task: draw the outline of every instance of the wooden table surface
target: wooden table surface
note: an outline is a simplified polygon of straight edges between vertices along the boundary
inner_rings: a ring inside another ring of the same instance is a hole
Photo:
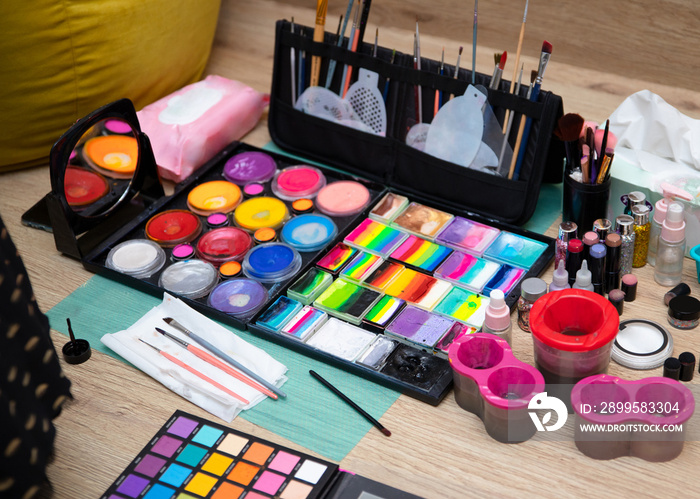
[[[671,462],[656,464],[629,457],[600,462],[580,454],[572,440],[552,442],[531,441],[515,445],[500,444],[487,436],[479,418],[460,409],[450,395],[436,408],[401,395],[380,421],[393,432],[391,439],[371,430],[341,463],[341,467],[428,498],[498,497],[657,496],[680,493],[694,495],[700,488],[700,442],[688,441],[681,456]],[[697,56],[698,22],[698,8],[688,1],[640,2],[592,2],[611,6],[601,15],[578,2],[533,1],[522,59],[528,69],[535,69],[542,35],[555,45],[543,87],[564,97],[565,112],[579,112],[586,118],[602,121],[629,95],[644,88],[652,90],[688,115],[700,119],[700,93],[693,90],[698,82],[695,56],[682,60],[689,52]],[[97,351],[89,362],[78,366],[62,365],[72,382],[75,400],[68,403],[58,419],[55,458],[47,470],[57,498],[98,498],[176,408],[211,418],[207,413],[171,392],[146,375]],[[275,20],[294,16],[297,22],[313,25],[314,13],[312,0],[292,0],[288,2],[224,0],[216,38],[207,72],[239,80],[265,93],[270,90]],[[78,262],[57,254],[50,234],[21,226],[19,216],[50,189],[48,167],[0,175],[0,212],[24,260],[39,304],[44,311],[54,306],[92,276]],[[469,2],[435,1],[436,11],[421,12],[422,55],[438,59],[443,44],[450,55],[464,45],[463,65],[470,64],[472,6]],[[479,21],[485,37],[478,44],[477,70],[490,73],[494,53],[505,49],[514,56],[523,7],[504,0],[485,5]],[[381,21],[380,44],[410,53],[416,12],[429,2],[375,0],[367,32]],[[623,319],[644,318],[667,325],[662,297],[667,289],[654,283],[652,266],[634,270],[640,281],[636,302],[626,303]],[[647,68],[631,67],[609,44],[590,42],[595,49],[575,50],[577,42],[606,35],[606,31],[634,61],[643,53]],[[688,350],[698,354],[698,330],[682,331],[669,328],[675,340],[674,355]],[[238,417],[232,424],[234,428],[302,450],[299,446]],[[517,358],[533,363],[532,337],[514,327],[513,344]],[[609,372],[631,380],[661,374],[661,367],[652,371],[631,371],[611,362]],[[244,141],[260,147],[269,141],[265,117]],[[684,281],[691,285],[693,295],[700,295],[693,262],[685,259]],[[328,26],[334,29],[343,7],[335,0],[329,10]],[[51,332],[58,349],[67,341],[60,333]],[[658,23],[666,23],[669,35],[659,40],[654,35],[665,32]],[[631,34],[651,27],[646,36]],[[510,78],[513,65],[508,65],[504,77]],[[550,281],[551,265],[543,277]],[[555,236],[556,222],[547,233]],[[697,388],[699,375],[689,386]]]

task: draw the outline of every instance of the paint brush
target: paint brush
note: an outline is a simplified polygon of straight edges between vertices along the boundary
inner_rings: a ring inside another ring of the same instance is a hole
[[[276,400],[279,397],[274,393],[258,383],[241,373],[235,370],[217,358],[203,350],[167,332],[160,328],[156,327],[155,330],[166,337],[178,344],[189,351],[196,356],[223,371],[253,388]]]
[[[336,46],[340,47],[344,39],[345,33],[347,26],[348,22],[352,12],[352,8],[354,4],[354,0],[349,0],[347,8],[345,15],[340,17],[343,19],[342,25],[337,38]],[[329,89],[333,78],[336,67],[337,61],[332,58],[329,63],[326,80],[325,88]]]
[[[513,93],[516,78],[517,74],[517,66],[520,65],[520,58],[522,46],[523,42],[528,8],[529,0],[526,0],[526,3],[524,11],[523,20],[521,26],[517,48],[513,75],[511,81],[509,93]],[[506,115],[505,113],[503,132],[505,133],[506,129],[506,125],[510,114],[510,109],[506,109]]]
[[[508,179],[513,179],[521,145],[527,120],[524,114],[521,117],[515,144],[513,150],[513,154],[509,171]],[[526,97],[529,101],[534,87],[534,82],[536,78],[536,73],[533,69],[531,73],[531,83]]]
[[[195,333],[189,330],[172,318],[163,318],[165,322],[179,330],[198,343],[254,380],[267,388],[276,394],[281,397],[286,397],[286,393],[281,390],[228,355],[224,352]]]
[[[507,51],[505,51],[501,54],[497,54],[498,58],[495,66],[494,71],[489,88],[494,90],[499,88],[501,82],[503,70],[505,66],[507,59]]]
[[[292,47],[290,50],[290,57],[291,79],[291,86],[292,106],[294,107],[296,103],[297,92],[296,87],[296,49]],[[294,16],[291,19],[291,33],[293,36],[295,27],[294,20]]]
[[[320,382],[355,410],[373,425],[381,431],[385,436],[391,436],[391,432],[354,402],[328,381],[312,370],[309,370],[310,375],[312,376]]]
[[[478,4],[478,0],[475,0],[474,7],[473,30],[472,60],[472,85],[476,85],[475,79],[476,71],[476,57],[477,35],[477,20]]]
[[[200,378],[245,404],[250,402],[231,390],[197,370],[188,365],[176,357],[160,349],[140,338],[138,339],[140,341],[152,348],[162,356],[172,362]]]
[[[325,24],[328,4],[328,0],[318,0],[317,5],[315,25],[313,36],[313,41],[320,43],[324,42],[325,32]],[[310,86],[318,86],[321,66],[321,57],[314,55],[312,58],[311,71]]]
[[[579,145],[579,138],[581,134],[585,120],[581,115],[574,113],[567,113],[558,120],[557,128],[554,133],[558,138],[564,142],[567,165],[567,169],[570,173],[581,169]],[[592,158],[594,151],[589,152],[589,163]]]
[[[463,47],[461,45],[459,48],[458,56],[455,67],[454,75],[454,79],[457,80],[459,75],[460,64],[461,56],[463,51]],[[454,94],[450,94],[450,101],[453,97],[454,99]]]
[[[599,167],[602,167],[602,162],[604,158],[606,150],[608,140],[609,128],[609,119],[606,121],[603,135],[600,148],[598,152],[599,162]]]
[[[420,41],[418,22],[416,18],[415,48],[414,66],[419,72],[421,69]],[[422,89],[419,84],[417,87],[417,95],[418,117],[418,122],[421,123],[423,122],[422,117],[423,117],[422,110]]]
[[[359,27],[359,31],[358,46],[362,43],[363,39],[371,6],[371,0],[364,0],[362,6],[362,12],[360,16]]]
[[[498,166],[496,171],[500,174],[504,159],[508,140],[514,119],[515,114],[513,112],[508,119],[501,150],[499,157],[499,161]],[[518,94],[520,90],[524,67],[524,64],[521,68],[515,89],[515,94]]]
[[[387,77],[385,83],[383,94],[383,99],[386,104],[386,100],[387,101],[390,84],[390,77]],[[395,48],[392,52],[392,53],[390,61],[390,65],[393,65],[395,60],[396,51]]]
[[[356,52],[359,38],[358,27],[358,17],[362,4],[362,0],[360,0],[356,9],[351,30],[351,40],[349,40],[349,45],[348,49],[352,52]],[[346,64],[345,67],[343,82],[344,80],[343,91],[341,97],[345,97],[349,88],[352,77],[352,66]]]
[[[438,88],[435,92],[434,113],[434,117],[438,112],[442,104],[442,93]],[[438,75],[444,75],[444,45],[442,48],[442,53],[440,65],[438,71]]]
[[[552,44],[545,40],[542,46],[540,59],[533,88],[529,100],[533,102],[537,102],[541,88],[542,81],[550,59],[552,51]],[[518,155],[513,178],[514,180],[518,180],[521,169],[523,164],[532,122],[532,118],[528,117],[526,119],[521,146]]]

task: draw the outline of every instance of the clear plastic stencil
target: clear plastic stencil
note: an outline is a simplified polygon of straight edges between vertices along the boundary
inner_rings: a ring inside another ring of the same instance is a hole
[[[358,79],[349,89],[344,99],[349,102],[360,121],[372,129],[374,133],[384,136],[386,134],[387,120],[386,107],[381,93],[378,88],[378,74],[360,67]]]
[[[295,109],[314,116],[324,119],[337,122],[348,121],[359,121],[355,115],[349,103],[330,90],[321,87],[315,86],[306,89],[296,101]]]

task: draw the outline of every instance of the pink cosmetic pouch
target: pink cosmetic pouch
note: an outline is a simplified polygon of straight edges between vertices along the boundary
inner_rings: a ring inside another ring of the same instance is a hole
[[[165,179],[180,182],[195,171],[229,143],[242,137],[256,125],[269,101],[269,95],[261,93],[239,82],[211,74],[203,80],[189,85],[145,107],[137,113],[142,130],[150,139],[160,176]]]

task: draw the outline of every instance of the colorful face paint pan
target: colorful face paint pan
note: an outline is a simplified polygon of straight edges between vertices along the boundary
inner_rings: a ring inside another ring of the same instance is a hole
[[[399,246],[408,235],[401,231],[370,219],[365,219],[345,238],[344,242],[350,245],[369,252],[386,258],[394,249]]]
[[[407,305],[386,328],[385,332],[401,341],[419,345],[419,346],[431,349],[450,329],[454,325],[454,320],[449,319],[411,305]]]
[[[493,242],[500,232],[498,229],[460,217],[455,217],[446,225],[436,238],[436,242],[452,248],[479,256],[481,256],[489,245]]]
[[[219,212],[224,213],[228,213],[234,210],[241,200],[242,195],[239,187],[231,182],[218,180],[203,183],[198,185],[191,190],[187,197],[187,204],[189,209],[195,213],[204,216]]]
[[[89,205],[104,197],[109,191],[109,187],[106,180],[98,173],[80,168],[74,167],[67,167],[65,171],[64,180],[64,192],[69,206],[77,208]]]
[[[498,237],[488,248],[483,255],[490,259],[500,262],[523,268],[527,268],[531,267],[546,249],[547,245],[541,242],[521,236],[507,232],[501,232]]]
[[[434,309],[435,312],[455,319],[477,328],[482,326],[485,318],[485,311],[490,299],[473,293],[458,287],[454,287]]]
[[[306,341],[312,335],[328,320],[328,316],[325,312],[310,306],[305,306],[292,318],[282,327],[281,331],[293,337],[302,341]]]
[[[338,243],[324,256],[317,262],[317,266],[322,268],[334,275],[337,275],[357,252],[357,249],[351,247],[343,243]]]
[[[268,299],[268,293],[264,286],[255,280],[242,278],[234,278],[226,281],[218,285],[211,293],[208,300],[208,305],[217,310],[238,317],[248,317],[253,315]]]
[[[242,267],[244,272],[247,276],[263,282],[278,282],[289,278],[296,274],[301,266],[301,257],[295,249],[287,245],[280,243],[267,243],[255,247],[246,254]]]
[[[490,294],[490,291],[494,289],[499,289],[507,296],[515,287],[525,274],[525,270],[517,267],[513,267],[509,265],[503,265],[489,281],[484,288],[483,293],[486,295]]]
[[[373,271],[365,278],[363,284],[366,286],[379,291],[382,291],[406,268],[402,265],[391,261],[385,260]]]
[[[330,318],[306,343],[311,346],[339,358],[352,362],[367,348],[374,339],[376,335],[360,328],[334,318]]]
[[[387,193],[382,199],[371,211],[369,215],[370,218],[384,224],[390,224],[398,214],[404,210],[408,205],[409,201],[407,197],[392,193]]]
[[[349,216],[358,214],[368,206],[371,197],[368,189],[363,185],[356,181],[344,180],[331,183],[322,188],[318,193],[316,201],[317,208],[323,213],[330,216],[339,217]]]
[[[343,269],[340,274],[342,278],[357,282],[361,282],[377,268],[383,261],[380,257],[366,252],[359,252]]]
[[[396,347],[397,342],[379,333],[363,354],[357,359],[356,363],[375,370],[378,370],[382,368],[388,358]]]
[[[202,224],[198,216],[187,210],[168,210],[151,217],[147,223],[145,229],[146,236],[163,247],[173,247],[179,244],[193,241],[201,232],[202,228]]]
[[[452,249],[431,242],[414,235],[410,235],[391,253],[390,258],[405,264],[405,265],[431,273],[452,253]]]
[[[426,310],[432,310],[452,287],[447,281],[441,280],[431,276],[406,268],[385,288],[385,293],[392,296],[402,299]]]
[[[454,216],[450,214],[412,201],[405,210],[394,219],[392,225],[403,229],[419,236],[434,240],[436,236],[442,229]]]
[[[314,301],[333,281],[333,277],[328,273],[315,267],[310,269],[300,278],[289,287],[286,294],[291,298],[296,300],[304,305],[308,305]]]
[[[274,331],[278,331],[302,308],[302,304],[285,296],[280,296],[274,303],[261,314],[257,321],[257,324],[267,329]]]
[[[198,241],[196,247],[197,256],[202,259],[218,266],[225,262],[232,261],[240,262],[248,251],[252,244],[252,238],[248,233],[241,229],[234,227],[221,227],[223,228],[214,229],[204,234]]]
[[[89,139],[84,145],[82,152],[85,160],[92,168],[109,177],[116,178],[131,178],[137,166],[139,152],[137,140],[133,136],[119,135],[104,135]]]
[[[386,326],[404,306],[405,301],[385,294],[367,313],[362,320],[363,327],[378,333],[383,331]]]
[[[286,168],[280,171],[271,183],[271,187],[274,194],[281,199],[291,201],[302,198],[313,198],[326,184],[326,179],[322,171],[309,165],[299,165]]]
[[[362,319],[367,312],[376,302],[382,296],[378,292],[343,279],[336,279],[314,302],[314,306],[325,311],[329,314],[343,319],[355,325],[359,325]]]
[[[236,225],[251,232],[261,228],[268,228],[277,229],[283,225],[289,218],[289,212],[285,203],[276,198],[264,196],[249,199],[240,204],[235,210],[233,217]]]
[[[271,156],[262,152],[252,151],[248,151],[236,155],[227,160],[224,166],[223,173],[225,178],[229,181],[241,186],[255,182],[265,182],[273,178],[276,171],[276,162]]]
[[[493,276],[497,273],[501,266],[500,264],[464,253],[454,251],[438,269],[435,273],[435,275],[447,280],[458,286],[468,289],[475,292],[480,292]]]
[[[319,250],[326,246],[337,234],[337,226],[329,217],[317,214],[305,214],[293,218],[285,224],[281,232],[282,241],[298,250],[302,252],[310,252]]]

